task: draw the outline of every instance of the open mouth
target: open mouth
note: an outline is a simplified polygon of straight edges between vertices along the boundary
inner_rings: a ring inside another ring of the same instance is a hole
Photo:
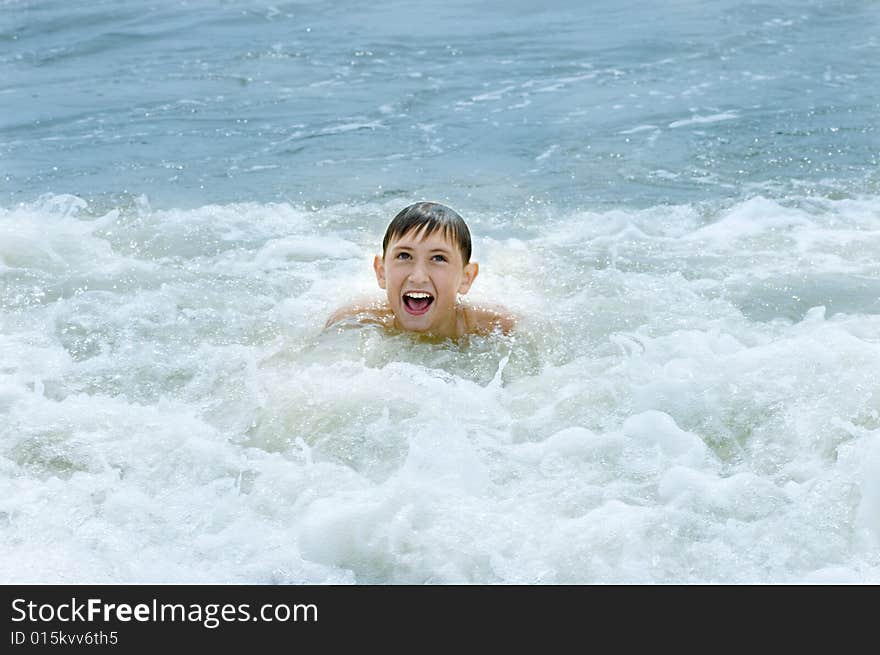
[[[431,294],[424,292],[408,292],[403,295],[403,303],[407,312],[413,315],[420,315],[426,313],[435,299]]]

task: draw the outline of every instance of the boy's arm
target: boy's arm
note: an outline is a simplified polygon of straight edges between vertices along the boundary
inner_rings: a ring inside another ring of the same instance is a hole
[[[384,323],[386,318],[383,311],[381,304],[374,301],[366,300],[341,307],[334,312],[327,320],[324,327],[326,329],[339,322],[350,318],[354,318],[361,322],[373,322]]]
[[[324,327],[325,329],[330,327],[334,324],[347,318],[349,318],[357,314],[356,305],[344,307],[339,308],[326,320]]]

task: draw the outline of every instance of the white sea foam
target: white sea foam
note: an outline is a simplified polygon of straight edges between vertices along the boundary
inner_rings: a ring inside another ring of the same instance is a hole
[[[635,127],[625,130],[620,131],[619,134],[625,135],[632,134],[645,131],[653,131],[659,128],[655,125],[648,124],[644,125],[639,125]]]
[[[472,298],[504,302],[524,316],[517,336],[473,339],[468,345],[428,344],[369,328],[320,329],[333,308],[376,287],[369,264],[387,221],[403,201],[309,209],[285,204],[215,205],[189,210],[152,210],[145,201],[100,211],[76,197],[58,196],[0,211],[0,526],[0,575],[7,581],[52,582],[880,582],[880,455],[880,307],[877,302],[880,199],[753,198],[739,202],[600,212],[557,212],[532,219],[516,239],[496,237],[506,217],[469,212],[481,272]]]
[[[737,119],[740,116],[735,112],[722,112],[720,113],[705,115],[696,115],[689,118],[671,122],[667,127],[674,128],[683,127],[693,125],[707,124]]]

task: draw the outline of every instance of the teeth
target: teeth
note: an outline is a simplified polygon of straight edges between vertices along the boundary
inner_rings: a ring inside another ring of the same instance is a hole
[[[405,295],[415,299],[430,298],[431,296],[430,294],[421,292],[407,292]]]

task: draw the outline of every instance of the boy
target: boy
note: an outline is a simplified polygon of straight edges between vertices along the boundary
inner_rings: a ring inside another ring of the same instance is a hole
[[[477,262],[471,262],[471,237],[466,223],[455,211],[439,203],[419,202],[408,206],[399,212],[388,226],[383,241],[382,256],[375,256],[373,266],[379,286],[386,291],[387,301],[359,303],[338,309],[328,320],[325,328],[351,317],[362,323],[378,323],[386,328],[413,332],[432,337],[456,339],[468,334],[486,335],[497,329],[508,335],[516,324],[515,317],[506,311],[466,305],[459,302],[457,296],[466,294],[477,276],[479,269]]]

